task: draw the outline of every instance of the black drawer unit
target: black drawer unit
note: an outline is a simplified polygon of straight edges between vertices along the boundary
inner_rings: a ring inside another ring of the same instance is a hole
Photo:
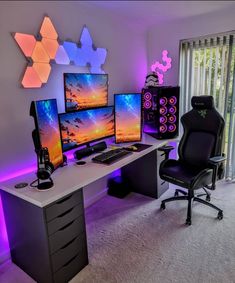
[[[79,253],[83,250],[86,245],[86,238],[85,233],[83,233],[77,236],[68,243],[62,247],[55,253],[51,256],[52,262],[52,267],[54,272],[58,271],[60,269],[65,265],[66,265],[68,261],[75,257]]]
[[[54,281],[57,283],[62,283],[67,282],[73,277],[77,274],[78,270],[81,270],[86,264],[87,266],[86,256],[87,258],[87,251],[83,249],[75,256],[71,259],[65,264],[64,263],[63,267],[54,274]]]
[[[72,221],[60,229],[55,233],[49,237],[49,242],[50,250],[51,254],[52,254],[71,241],[71,240],[84,231],[85,227],[84,219],[83,215],[78,218]]]
[[[71,279],[83,268],[88,264],[87,244],[84,213],[83,196],[83,191],[81,189],[76,192],[72,193],[45,207],[41,208],[1,190],[1,197],[2,199],[11,253],[12,261],[39,283],[66,283]]]
[[[122,178],[125,180],[132,191],[154,198],[159,198],[169,187],[169,183],[164,181],[160,179],[159,174],[159,165],[164,159],[163,153],[156,150],[149,153],[129,164],[125,166],[121,169]]]
[[[49,206],[45,209],[45,212],[46,220],[49,221],[64,213],[70,209],[71,208],[83,202],[82,191],[80,190],[63,198],[59,200],[53,204]]]
[[[60,231],[64,229],[63,228],[73,220],[80,216],[83,216],[83,205],[81,202],[80,204],[73,207],[69,209],[65,212],[59,215],[47,224],[48,232],[49,235],[51,235],[60,230]]]

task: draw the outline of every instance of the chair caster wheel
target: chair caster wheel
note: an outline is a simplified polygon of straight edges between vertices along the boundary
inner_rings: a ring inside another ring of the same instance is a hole
[[[186,220],[186,223],[185,224],[189,226],[191,225],[191,220]]]
[[[186,219],[186,223],[185,224],[190,226],[191,224],[191,220],[190,219]]]
[[[206,201],[210,202],[211,199],[210,196],[206,196]]]
[[[218,211],[217,219],[222,220],[223,218],[223,212],[221,210],[219,213]]]
[[[162,211],[163,210],[167,207],[165,207],[165,203],[162,202],[160,207]]]
[[[178,191],[175,191],[174,195],[176,198],[179,194]]]

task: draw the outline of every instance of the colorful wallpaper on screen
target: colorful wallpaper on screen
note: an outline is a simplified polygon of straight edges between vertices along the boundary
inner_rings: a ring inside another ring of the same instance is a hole
[[[114,135],[114,107],[105,107],[101,108],[86,110],[81,110],[81,111],[62,114],[60,116],[60,124],[62,136],[63,152],[73,148],[85,143],[95,140]]]
[[[139,141],[141,138],[141,94],[119,94],[115,96],[115,124],[116,130],[115,131],[116,138],[116,142],[124,142]]]
[[[55,168],[59,166],[62,163],[63,159],[62,149],[60,136],[59,125],[57,106],[56,99],[47,100],[37,101],[36,104],[37,122],[38,124],[41,146],[48,148],[50,159],[53,164]]]
[[[70,73],[72,74],[64,74],[65,91],[66,107],[66,111],[70,111],[87,108],[91,108],[105,106],[108,104],[108,76],[104,74],[76,74]]]

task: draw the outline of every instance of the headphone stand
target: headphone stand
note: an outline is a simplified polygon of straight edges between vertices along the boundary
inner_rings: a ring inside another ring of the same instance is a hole
[[[38,181],[37,189],[40,191],[43,191],[48,190],[52,187],[53,187],[54,184],[52,179],[50,178],[47,180],[49,181],[43,182],[40,183],[40,179],[36,180]]]

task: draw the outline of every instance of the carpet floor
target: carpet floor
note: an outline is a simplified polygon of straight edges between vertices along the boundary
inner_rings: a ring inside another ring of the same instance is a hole
[[[216,217],[218,212],[199,203],[193,203],[192,226],[185,226],[187,207],[186,201],[182,201],[166,204],[166,210],[160,211],[159,207],[162,199],[172,196],[174,192],[171,188],[157,200],[152,199],[138,194],[131,194],[122,200],[106,196],[91,206],[86,211],[86,222],[88,243],[89,263],[79,274],[72,279],[70,283],[168,283],[172,282],[181,283],[235,283],[235,184],[228,184],[222,181],[217,187],[216,191],[212,192],[211,202],[224,210],[224,218],[221,222]],[[29,283],[34,282],[13,264],[8,263],[0,269],[0,282],[9,283]]]

